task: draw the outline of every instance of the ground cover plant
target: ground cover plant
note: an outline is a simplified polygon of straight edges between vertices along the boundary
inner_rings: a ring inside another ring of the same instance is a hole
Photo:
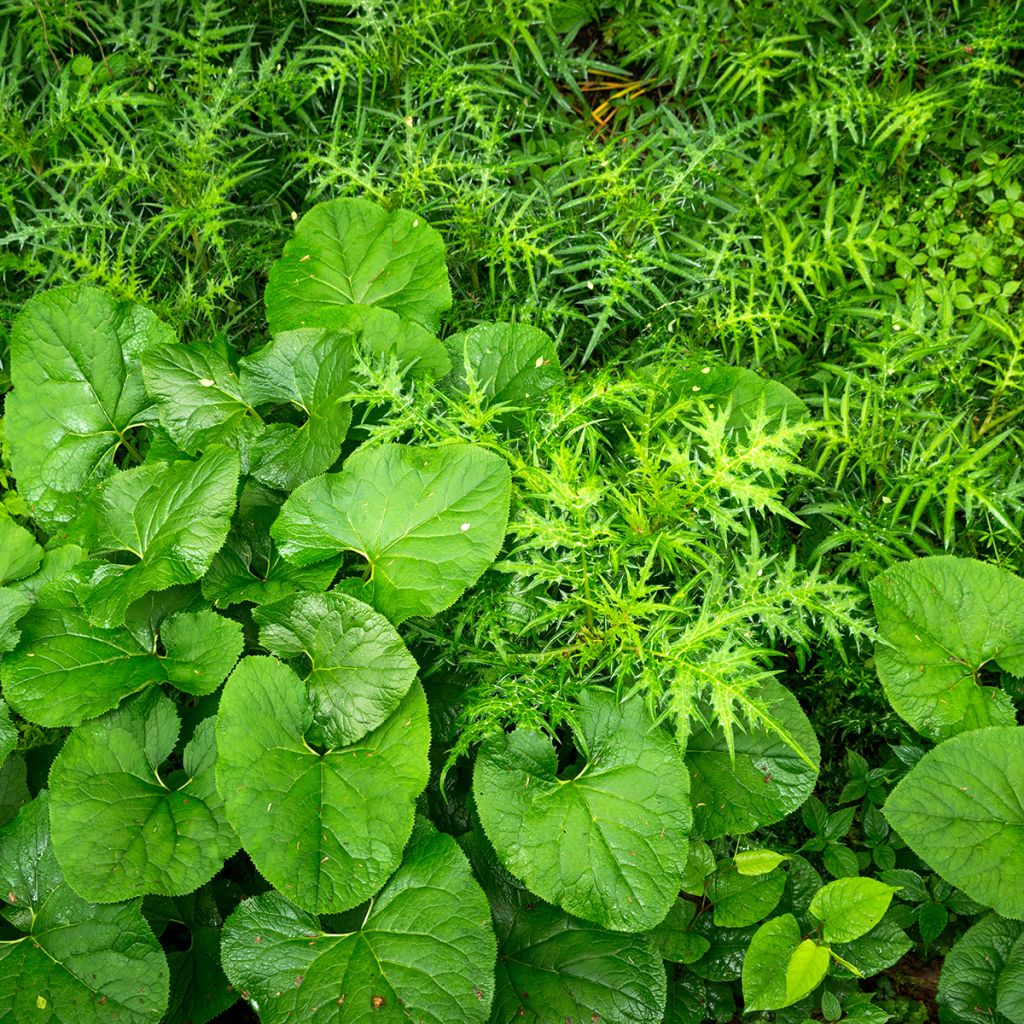
[[[1022,1020],[1024,567],[1020,560],[1020,9],[1016,6],[592,3],[251,6],[226,3],[9,3],[2,7],[3,408],[0,472],[0,1021],[732,1021]]]

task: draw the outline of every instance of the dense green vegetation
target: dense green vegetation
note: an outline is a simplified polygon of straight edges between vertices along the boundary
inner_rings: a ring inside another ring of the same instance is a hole
[[[1024,548],[1022,261],[1024,246],[1024,9],[1016,2],[942,4],[400,0],[356,5],[0,0],[0,443],[0,1023],[211,1020],[689,1022],[771,1014],[778,1020],[1024,1022],[1024,730]]]

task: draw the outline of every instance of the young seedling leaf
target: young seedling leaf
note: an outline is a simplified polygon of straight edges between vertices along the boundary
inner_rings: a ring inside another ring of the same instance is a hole
[[[980,670],[987,665],[996,665],[1015,676],[1024,675],[1024,580],[1004,570],[972,559],[938,556],[896,564],[873,580],[870,589],[881,637],[875,651],[876,669],[892,707],[915,729],[934,740],[967,728],[1015,724],[1015,712],[1008,698],[997,688],[980,686]]]
[[[55,851],[69,885],[86,899],[107,903],[146,894],[180,895],[194,890],[209,880],[240,846],[226,819],[214,776],[216,753],[213,719],[202,721],[184,751],[184,771],[161,776],[161,766],[173,750],[178,733],[178,716],[171,701],[154,689],[100,718],[83,724],[70,733],[50,772],[51,826]]]
[[[283,255],[272,265],[265,294],[267,319],[272,333],[304,327],[335,327],[334,310],[350,304],[382,306],[430,330],[437,330],[441,314],[452,304],[442,238],[420,216],[404,210],[388,212],[376,204],[362,199],[337,199],[316,205],[300,219],[293,237],[286,243]]]
[[[949,883],[963,890],[968,896],[1009,918],[1024,919],[1024,774],[1024,728],[994,727],[958,734],[927,753],[891,793],[883,809],[887,819],[912,850]]]
[[[175,341],[172,332],[147,309],[86,286],[70,286],[41,293],[27,303],[14,322],[11,335],[11,370],[14,390],[6,399],[5,426],[19,492],[29,504],[36,522],[54,532],[78,514],[83,496],[98,482],[115,472],[114,455],[119,448],[131,446],[129,432],[133,427],[155,421],[156,413],[144,387],[139,358],[146,349]]]
[[[824,886],[816,893],[809,907],[810,913],[823,923],[823,937],[826,942],[833,943],[851,942],[871,931],[880,921],[888,908],[896,889],[872,878],[857,877],[839,879]]]
[[[305,594],[254,610],[254,620],[261,626],[260,641],[264,648],[287,660],[305,654],[311,667],[305,680],[313,710],[313,720],[306,736],[317,745],[336,747],[352,743],[383,723],[399,704],[416,678],[417,664],[389,620],[362,602],[338,592]]]
[[[224,447],[210,448],[197,462],[148,464],[119,474],[100,492],[95,517],[94,552],[129,554],[138,560],[130,565],[107,563],[98,566],[75,591],[92,621],[107,628],[122,624],[129,604],[148,593],[201,579],[225,540],[236,503],[236,492],[240,469],[238,453]]]
[[[455,841],[421,820],[417,826],[399,869],[349,931],[327,931],[316,917],[290,904],[280,893],[269,893],[246,900],[225,924],[222,946],[223,966],[229,978],[260,1015],[263,1024],[285,1024],[314,1017],[323,1024],[347,1024],[372,1020],[391,1022],[412,1020],[426,1024],[485,1024],[489,1019],[494,986],[495,942],[486,899]]]
[[[330,468],[338,458],[351,420],[351,407],[348,402],[353,351],[352,338],[344,333],[319,329],[302,329],[277,333],[267,346],[240,361],[241,386],[247,401],[254,406],[285,405],[298,410],[305,422],[271,422],[254,442],[250,454],[252,476],[268,486],[287,492]]]
[[[686,861],[687,839],[691,823],[688,775],[675,741],[652,723],[642,703],[634,698],[621,705],[612,692],[588,689],[581,695],[579,716],[581,763],[571,779],[560,779],[555,748],[542,732],[521,728],[489,738],[480,749],[474,772],[473,791],[483,827],[502,863],[541,897],[573,914],[615,930],[640,931],[661,922],[678,893]]]
[[[438,448],[390,445],[356,451],[346,462],[342,472],[313,479],[295,490],[285,503],[271,532],[283,555],[299,565],[310,565],[348,549],[362,555],[369,562],[368,599],[396,625],[412,615],[432,615],[453,603],[495,559],[504,538],[512,483],[507,463],[500,456],[476,446],[458,443]]]
[[[317,752],[304,739],[312,724],[312,706],[304,684],[291,669],[270,657],[248,657],[241,662],[226,682],[217,719],[218,783],[225,800],[228,817],[260,872],[297,905],[319,912],[337,912],[351,908],[373,894],[397,866],[413,825],[415,800],[428,781],[429,722],[424,691],[415,683],[386,722],[353,745]]]
[[[706,840],[729,834],[743,834],[765,825],[775,823],[799,807],[813,791],[820,759],[819,747],[813,728],[794,697],[780,684],[770,680],[761,686],[758,696],[763,699],[772,716],[813,763],[813,768],[776,732],[758,724],[734,733],[734,757],[730,756],[729,747],[721,726],[696,724],[687,742],[686,760],[692,776],[695,833]]]
[[[45,790],[0,831],[0,913],[19,935],[0,943],[0,1020],[14,1022],[45,1020],[54,1024],[158,1024],[168,1003],[168,969],[164,955],[140,909],[140,900],[106,906],[87,903],[66,884],[50,843],[48,800]]]

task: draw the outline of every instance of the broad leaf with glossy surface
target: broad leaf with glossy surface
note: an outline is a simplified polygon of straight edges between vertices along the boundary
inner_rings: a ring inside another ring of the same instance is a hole
[[[503,864],[535,893],[572,914],[616,930],[638,931],[655,926],[665,915],[679,890],[686,861],[690,817],[688,775],[675,741],[652,723],[642,703],[634,698],[621,705],[611,691],[587,690],[581,695],[579,716],[581,763],[570,780],[559,778],[557,754],[550,740],[538,731],[523,729],[489,738],[480,749],[474,772],[473,791],[484,830]]]
[[[399,868],[351,931],[327,931],[316,917],[290,904],[280,893],[270,893],[245,901],[225,923],[222,950],[224,971],[267,1024],[284,1024],[313,1017],[321,1024],[347,1024],[371,1020],[394,1024],[411,1020],[426,1024],[484,1024],[488,1021],[494,985],[495,941],[486,899],[455,841],[420,821]]]
[[[354,744],[320,753],[309,746],[304,738],[312,723],[312,707],[304,684],[290,668],[270,657],[249,657],[242,661],[225,684],[217,720],[217,778],[230,821],[261,874],[299,906],[319,912],[339,912],[354,906],[373,894],[397,866],[413,825],[415,800],[428,781],[429,724],[425,695],[415,683],[386,722]]]

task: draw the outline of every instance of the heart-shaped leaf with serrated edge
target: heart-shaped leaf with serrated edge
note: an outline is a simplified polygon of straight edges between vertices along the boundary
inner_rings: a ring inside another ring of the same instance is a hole
[[[377,1020],[391,1024],[412,1020],[426,1024],[483,1024],[488,1021],[494,985],[495,943],[487,902],[454,840],[420,820],[400,867],[349,932],[325,932],[317,918],[293,906],[280,893],[269,893],[246,900],[225,924],[222,946],[224,970],[266,1024],[281,1024],[315,1016],[321,1024],[341,1024]]]
[[[662,958],[673,963],[688,964],[700,959],[711,947],[707,939],[693,931],[691,927],[696,917],[697,907],[695,903],[682,899],[676,899],[671,907],[665,919],[650,932],[651,939]]]
[[[483,828],[503,864],[540,896],[572,914],[616,930],[641,931],[662,921],[679,890],[687,856],[688,835],[691,823],[688,775],[676,742],[652,722],[637,698],[620,704],[612,692],[587,689],[580,698],[578,745],[583,763],[572,779],[559,779],[557,754],[550,740],[537,730],[521,729],[491,737],[481,747],[474,770],[473,791]]]
[[[734,757],[720,726],[696,723],[687,742],[686,761],[691,773],[695,834],[707,840],[728,834],[745,834],[759,827],[777,822],[800,806],[812,792],[817,779],[820,750],[813,728],[794,697],[780,684],[770,680],[762,684],[758,694],[772,716],[813,763],[809,765],[779,734],[762,725],[748,725],[744,730],[734,732]]]
[[[478,393],[486,406],[508,406],[510,411],[502,416],[502,422],[514,423],[518,409],[538,404],[545,392],[563,382],[564,378],[553,341],[545,332],[529,325],[509,323],[482,324],[448,338],[445,343],[451,355],[454,368],[447,382],[454,390]]]
[[[714,906],[713,918],[715,925],[732,928],[745,927],[759,922],[770,914],[781,900],[786,883],[786,875],[780,871],[774,871],[754,876],[741,874],[734,865],[723,865],[710,877],[707,889],[707,896]]]
[[[221,969],[220,952],[222,918],[211,883],[190,894],[178,897],[150,896],[144,902],[144,912],[158,936],[172,923],[188,928],[190,944],[187,949],[172,949],[167,954],[170,977],[170,1001],[163,1024],[205,1024],[237,1002],[239,994]]]
[[[246,399],[254,406],[291,405],[305,417],[304,423],[270,422],[251,447],[251,474],[262,483],[286,492],[330,468],[338,458],[353,415],[347,400],[351,387],[350,373],[353,360],[352,338],[348,334],[320,329],[301,329],[277,333],[267,345],[240,361],[241,386]]]
[[[122,624],[129,604],[148,593],[199,580],[226,539],[235,505],[240,466],[238,453],[216,446],[194,462],[155,463],[127,470],[107,483],[98,496],[91,539],[93,553],[128,553],[138,559],[130,565],[108,563],[98,566],[75,590],[91,621],[108,628]]]
[[[0,1020],[15,1023],[43,1020],[59,1024],[156,1024],[161,1019],[168,1000],[168,970],[164,954],[141,913],[139,900],[111,905],[88,904],[66,884],[50,844],[48,802],[45,790],[0,832],[0,913],[22,936],[0,943]]]
[[[913,851],[949,883],[963,890],[969,897],[1009,918],[1024,919],[1024,782],[1024,728],[994,727],[963,733],[944,742],[926,754],[891,793],[883,809],[890,824]]]
[[[19,734],[11,718],[8,706],[4,700],[0,697],[0,766],[4,762],[9,754],[14,750],[17,745]]]
[[[351,305],[335,307],[330,316],[332,329],[350,332],[354,347],[367,362],[396,360],[400,373],[407,373],[413,377],[441,378],[450,372],[452,364],[444,344],[430,331],[415,323],[379,306]]]
[[[28,502],[37,523],[54,532],[79,514],[82,498],[96,483],[115,472],[114,455],[119,448],[131,449],[131,428],[155,421],[157,415],[144,388],[139,358],[146,349],[175,341],[172,332],[147,309],[87,286],[73,286],[48,291],[31,299],[16,318],[11,333],[11,368],[14,390],[6,398],[5,428],[19,492]]]
[[[743,961],[742,976],[744,1007],[747,1012],[780,1009],[793,1004],[809,995],[826,976],[830,959],[829,947],[819,945],[810,939],[801,940],[800,927],[794,915],[786,914],[766,922],[755,932]]]
[[[314,744],[335,747],[353,743],[385,721],[404,697],[415,679],[418,667],[396,630],[386,618],[364,603],[342,593],[334,592],[322,594],[306,594],[253,610],[253,618],[260,626],[260,642],[265,648],[285,660],[305,655],[311,667],[305,681],[313,709],[313,722],[306,735]]]
[[[69,884],[83,897],[96,902],[113,902],[144,894],[183,895],[206,883],[240,846],[227,820],[214,777],[216,751],[213,719],[201,721],[183,752],[184,770],[161,778],[160,767],[174,749],[180,725],[172,701],[153,689],[100,718],[81,725],[70,734],[50,771],[51,827],[55,852]]]
[[[939,555],[896,564],[875,578],[869,586],[881,637],[875,651],[876,670],[891,705],[910,725],[933,740],[970,728],[1015,724],[1015,713],[1009,698],[999,688],[979,686],[981,667],[995,664],[1013,676],[1024,676],[1024,580],[1003,569],[970,559]]]
[[[90,624],[86,616],[69,603],[65,594],[63,605],[55,601],[35,607],[22,622],[22,640],[15,652],[5,657],[0,668],[5,693],[19,714],[31,721],[48,727],[75,725],[112,709],[124,698],[155,683],[171,682],[180,689],[197,696],[211,693],[219,686],[241,653],[243,642],[241,626],[208,609],[169,616],[162,624],[160,635],[165,654],[158,654],[155,636],[145,646],[127,628],[103,629]]]
[[[312,723],[312,707],[304,684],[291,669],[271,657],[248,657],[241,662],[225,684],[217,720],[217,781],[225,800],[228,818],[261,874],[299,906],[321,913],[348,910],[373,894],[397,866],[413,825],[415,800],[428,781],[429,720],[423,688],[416,682],[386,722],[354,744],[318,753],[304,739]]]
[[[1024,941],[1019,937],[1007,954],[1005,964],[999,975],[996,990],[996,1006],[998,1011],[1014,1024],[1024,1024]]]
[[[452,305],[442,238],[419,216],[404,210],[389,212],[372,202],[359,199],[338,199],[317,204],[301,218],[281,257],[272,264],[265,293],[266,314],[272,333],[304,327],[334,327],[334,310],[350,304],[382,306],[430,330],[438,329],[441,314]]]
[[[156,401],[160,423],[181,450],[192,455],[211,445],[220,444],[243,449],[262,431],[262,421],[243,394],[237,371],[230,360],[230,349],[223,343],[196,343],[189,345],[171,344],[150,348],[142,357],[143,375],[147,392]]]
[[[282,600],[298,592],[314,592],[326,590],[331,584],[340,566],[340,555],[328,561],[306,566],[299,566],[284,560],[270,536],[270,526],[279,513],[284,497],[248,479],[243,486],[235,519],[224,546],[218,551],[202,581],[203,596],[221,608],[244,602],[264,604]]]
[[[475,445],[453,444],[435,448],[389,444],[374,449],[361,449],[348,458],[341,472],[313,479],[295,490],[285,503],[271,531],[283,555],[299,565],[309,565],[347,550],[357,552],[369,562],[368,600],[396,625],[412,615],[432,615],[451,605],[494,562],[503,541],[508,517],[511,483],[509,467],[502,457]]]
[[[839,879],[824,886],[816,893],[810,904],[810,913],[823,923],[823,939],[830,943],[846,943],[859,938],[873,929],[883,917],[897,889],[871,878],[858,877]]]

